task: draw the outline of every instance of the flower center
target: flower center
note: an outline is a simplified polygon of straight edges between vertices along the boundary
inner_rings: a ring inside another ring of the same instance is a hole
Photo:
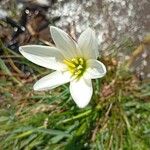
[[[74,58],[70,60],[71,59],[65,59],[64,62],[67,66],[69,71],[71,72],[72,76],[75,76],[76,78],[80,78],[83,74],[85,71],[86,67],[86,63],[85,59],[77,57],[78,58]]]

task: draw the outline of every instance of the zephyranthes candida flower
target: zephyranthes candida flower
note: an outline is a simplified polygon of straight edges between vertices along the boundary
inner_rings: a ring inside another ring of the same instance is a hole
[[[51,25],[50,29],[52,37],[56,46],[56,47],[43,46],[35,45],[31,45],[21,46],[19,50],[23,56],[32,62],[36,64],[46,68],[55,70],[54,72],[42,78],[34,84],[34,90],[40,91],[45,90],[50,90],[59,86],[66,83],[70,82],[70,91],[73,99],[77,105],[81,108],[85,107],[89,102],[92,96],[93,91],[92,84],[92,79],[101,78],[106,74],[106,69],[103,63],[97,60],[98,56],[99,56],[98,47],[97,41],[94,33],[91,28],[86,29],[80,36],[77,42],[76,42],[66,33],[60,29],[52,26]]]

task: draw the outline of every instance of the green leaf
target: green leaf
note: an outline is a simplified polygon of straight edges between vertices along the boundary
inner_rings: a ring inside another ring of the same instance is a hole
[[[3,122],[9,120],[9,117],[2,116],[1,118],[0,116],[0,122]]]
[[[5,74],[12,75],[10,71],[6,65],[5,65],[4,61],[0,58],[0,67],[1,69]]]

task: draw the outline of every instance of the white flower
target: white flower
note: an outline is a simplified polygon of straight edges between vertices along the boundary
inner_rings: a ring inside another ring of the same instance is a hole
[[[68,34],[61,30],[55,27],[51,26],[50,29],[52,37],[57,47],[55,47],[32,45],[21,46],[19,49],[22,55],[29,60],[34,63],[43,67],[55,70],[54,72],[44,77],[35,83],[34,90],[40,91],[45,90],[49,90],[59,86],[66,83],[70,82],[70,91],[73,99],[77,105],[81,108],[85,107],[89,102],[92,96],[93,91],[92,84],[92,79],[101,78],[106,74],[106,69],[103,63],[95,59],[99,56],[98,50],[98,46],[95,34],[90,28],[86,29],[80,36],[77,43],[71,38],[70,38]]]

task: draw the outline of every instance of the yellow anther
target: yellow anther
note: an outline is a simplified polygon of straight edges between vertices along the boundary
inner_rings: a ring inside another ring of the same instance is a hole
[[[83,65],[84,63],[84,62],[83,58],[79,58],[80,64]]]
[[[78,70],[83,69],[83,66],[81,65],[80,64],[77,68]]]
[[[80,75],[82,72],[83,71],[79,70],[73,74],[77,75]]]
[[[75,59],[74,57],[72,60],[75,64],[79,64],[79,62],[77,58]]]
[[[72,67],[75,68],[76,67],[75,64],[74,65],[71,61],[67,60],[64,60],[64,62],[67,66],[68,64],[68,67]]]

